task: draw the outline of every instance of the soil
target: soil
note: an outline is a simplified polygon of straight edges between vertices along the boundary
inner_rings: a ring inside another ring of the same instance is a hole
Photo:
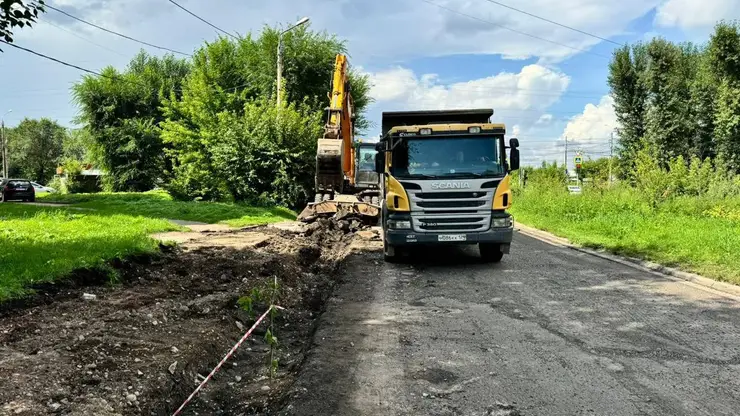
[[[109,286],[99,272],[79,271],[65,283],[40,287],[36,296],[0,306],[0,415],[171,415],[254,322],[254,318],[267,309],[266,301],[255,301],[252,315],[239,305],[239,299],[277,279],[280,287],[279,305],[285,308],[276,319],[272,330],[280,343],[275,356],[279,361],[276,377],[269,379],[270,349],[264,338],[268,323],[263,323],[184,410],[183,415],[216,415],[269,414],[275,412],[308,352],[315,324],[338,276],[339,265],[356,245],[357,231],[366,228],[357,221],[321,220],[293,232],[265,226],[235,231],[205,232],[175,248],[163,246],[161,254],[113,262],[119,283]]]

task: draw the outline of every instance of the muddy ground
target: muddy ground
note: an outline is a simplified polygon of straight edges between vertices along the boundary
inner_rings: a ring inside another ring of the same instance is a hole
[[[358,240],[374,238],[370,231],[357,233],[358,223],[322,222],[300,232],[261,227],[236,231],[224,231],[172,236],[183,244],[179,248],[165,248],[159,256],[145,256],[115,263],[119,281],[116,285],[103,284],[108,278],[95,272],[81,271],[65,284],[39,288],[39,294],[23,301],[0,305],[0,415],[170,415],[254,322],[254,316],[239,306],[239,298],[277,278],[282,292],[278,303],[285,308],[275,322],[274,330],[280,344],[276,354],[280,362],[275,379],[269,380],[269,348],[263,337],[268,326],[263,324],[182,413],[186,415],[207,414],[270,414],[277,410],[307,353],[316,322],[336,280],[341,262],[357,245]],[[257,302],[254,309],[257,316],[267,309],[265,302]]]

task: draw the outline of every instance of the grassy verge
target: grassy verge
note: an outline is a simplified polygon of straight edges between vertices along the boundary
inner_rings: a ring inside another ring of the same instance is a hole
[[[295,214],[287,209],[279,207],[255,207],[242,204],[205,202],[186,202],[173,200],[166,192],[148,192],[146,193],[111,193],[89,194],[71,194],[67,195],[53,194],[40,196],[39,201],[48,202],[73,204],[75,207],[93,209],[100,212],[115,213],[125,213],[131,215],[138,215],[152,218],[173,219],[211,223],[222,223],[237,227],[275,222],[295,219]]]
[[[700,198],[680,197],[654,208],[648,204],[643,195],[632,189],[615,189],[607,191],[587,190],[582,195],[573,195],[542,186],[531,186],[518,194],[512,211],[517,221],[567,238],[577,244],[650,260],[694,272],[719,280],[740,284],[740,227],[740,200],[713,200]]]
[[[157,243],[148,236],[152,233],[180,229],[166,220],[173,219],[213,223],[223,223],[237,227],[295,219],[295,214],[285,208],[267,207],[253,207],[240,204],[175,201],[165,192],[117,193],[66,195],[39,195],[39,202],[71,204],[72,207],[45,207],[10,203],[0,204],[0,301],[24,295],[32,284],[52,281],[81,268],[101,268],[112,259],[157,250]]]
[[[103,267],[108,260],[134,254],[151,252],[157,249],[157,243],[148,237],[150,233],[179,229],[167,221],[139,216],[81,211],[6,203],[0,205],[0,301],[26,294],[28,286],[36,283],[52,281],[68,274],[76,269]]]

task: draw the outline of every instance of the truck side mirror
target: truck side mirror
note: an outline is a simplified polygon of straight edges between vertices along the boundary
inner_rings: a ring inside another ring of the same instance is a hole
[[[379,152],[375,154],[375,172],[379,174],[383,174],[385,171],[385,153]]]
[[[512,147],[510,151],[510,164],[509,162],[510,168],[509,166],[510,171],[514,171],[519,169],[520,167],[520,153],[519,149],[513,146]],[[513,139],[511,140],[515,140],[517,139]]]
[[[519,142],[517,138],[511,138],[509,141],[509,147],[513,149],[519,147]]]
[[[377,142],[375,145],[375,150],[378,152],[382,152],[385,150],[384,145],[385,144],[381,142]]]

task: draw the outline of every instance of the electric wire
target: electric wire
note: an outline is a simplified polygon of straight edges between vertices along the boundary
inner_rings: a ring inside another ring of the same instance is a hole
[[[579,29],[542,17],[534,14],[494,0],[484,0],[491,3],[529,16],[576,32],[607,42],[611,43],[618,46],[622,46],[624,45],[614,41]]]
[[[55,11],[73,19],[106,32],[126,39],[132,41],[151,47],[186,56],[192,57],[193,55],[179,51],[140,40],[111,30],[87,21],[71,14],[63,10],[57,8],[48,4],[44,6]]]
[[[235,39],[239,39],[237,37],[230,33],[218,27],[184,7],[173,0],[169,0],[169,2],[186,12],[192,16],[205,23],[218,31],[223,33]]]

